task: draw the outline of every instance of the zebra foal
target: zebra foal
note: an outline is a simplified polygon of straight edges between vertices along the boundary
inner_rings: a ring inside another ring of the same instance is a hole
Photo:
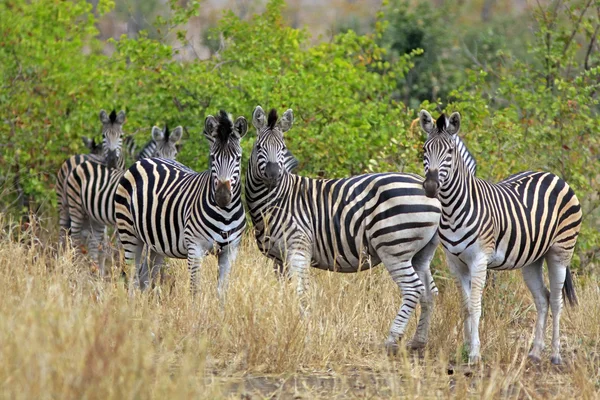
[[[121,169],[113,169],[103,164],[88,160],[78,165],[71,173],[67,179],[67,186],[66,190],[71,233],[74,244],[80,245],[82,240],[81,233],[85,226],[89,226],[92,232],[89,242],[89,251],[92,261],[99,266],[101,277],[105,271],[105,258],[103,249],[106,245],[99,245],[105,240],[104,235],[107,226],[112,226],[116,224],[114,198],[118,183],[125,171]],[[153,126],[152,133],[152,139],[154,151],[151,156],[166,158],[175,158],[177,153],[176,144],[181,137],[183,131],[181,125],[170,132],[166,126],[164,130]]]
[[[125,121],[125,112],[121,111],[117,114],[114,109],[109,115],[102,109],[99,115],[102,126],[102,145],[98,146],[93,139],[83,138],[85,146],[90,150],[90,154],[81,154],[72,156],[62,164],[57,176],[55,191],[57,195],[57,199],[59,211],[59,222],[60,230],[59,243],[64,246],[66,238],[71,226],[71,222],[68,210],[66,186],[66,182],[72,171],[80,164],[86,161],[92,161],[105,164],[111,168],[124,168],[120,161],[121,138],[123,134],[122,126]]]
[[[217,118],[210,115],[205,120],[204,134],[210,143],[209,170],[198,173],[177,162],[159,159],[146,159],[138,161],[125,173],[118,186],[115,201],[117,225],[120,239],[125,251],[125,258],[129,265],[135,260],[137,280],[142,289],[147,287],[160,269],[165,257],[187,258],[192,293],[197,292],[197,274],[203,258],[211,252],[218,254],[219,274],[218,288],[219,296],[223,298],[230,269],[235,260],[246,223],[241,197],[240,165],[242,153],[240,141],[247,131],[247,121],[241,116],[234,123],[226,111],[220,111]],[[141,260],[143,245],[148,246],[152,268],[151,275]]]
[[[259,105],[254,111],[252,123],[257,130],[257,136],[248,165],[246,177],[246,200],[254,227],[257,244],[262,253],[273,260],[281,271],[286,264],[288,274],[297,280],[297,291],[300,296],[305,292],[309,267],[345,273],[353,273],[383,263],[402,292],[402,304],[392,324],[386,343],[388,351],[395,352],[398,346],[397,341],[403,336],[408,320],[419,302],[422,308],[417,330],[411,344],[413,348],[423,347],[427,341],[429,320],[433,304],[432,292],[436,292],[429,267],[438,242],[436,234],[441,213],[439,200],[427,197],[422,187],[423,181],[420,176],[398,173],[366,174],[343,179],[312,179],[292,174],[285,167],[287,150],[283,135],[291,128],[293,121],[293,110],[287,110],[279,121],[275,109],[267,116]]]
[[[573,191],[565,181],[548,172],[520,172],[496,184],[477,178],[457,152],[456,138],[460,128],[460,115],[454,112],[448,119],[443,113],[436,122],[426,110],[420,112],[421,127],[428,135],[424,145],[424,166],[426,177],[423,185],[428,197],[440,199],[442,206],[442,215],[438,234],[445,251],[450,270],[456,277],[463,296],[465,344],[470,347],[469,362],[476,363],[480,358],[479,324],[481,313],[481,301],[487,269],[507,270],[521,268],[524,279],[533,296],[537,311],[534,339],[529,357],[539,362],[544,346],[544,338],[549,302],[553,313],[552,363],[561,364],[559,328],[563,296],[572,304],[577,302],[569,267],[581,225],[582,214],[580,204]],[[546,288],[543,278],[543,260],[548,264],[550,291]]]

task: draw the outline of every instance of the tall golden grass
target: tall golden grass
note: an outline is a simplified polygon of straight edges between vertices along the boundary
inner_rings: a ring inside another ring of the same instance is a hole
[[[579,277],[576,283],[581,306],[565,310],[562,321],[563,367],[551,366],[548,350],[540,366],[527,360],[536,308],[518,272],[498,273],[494,283],[486,288],[481,332],[483,364],[469,369],[464,363],[458,292],[439,256],[435,262],[437,284],[440,288],[430,334],[430,342],[424,353],[401,352],[396,358],[388,358],[382,345],[400,302],[400,292],[382,267],[352,275],[312,271],[308,298],[310,314],[302,318],[293,287],[275,276],[270,262],[258,252],[251,237],[246,239],[232,273],[226,304],[221,308],[216,291],[217,264],[213,257],[206,258],[201,271],[201,295],[191,298],[185,261],[171,260],[168,265],[173,282],[129,298],[125,283],[116,272],[111,279],[101,280],[91,274],[86,261],[77,258],[73,251],[56,252],[52,236],[12,232],[6,222],[0,245],[0,393],[3,398],[30,399],[245,398],[386,398],[423,397],[592,398],[600,396],[600,293],[598,277]],[[412,319],[409,334],[414,331],[416,318]]]

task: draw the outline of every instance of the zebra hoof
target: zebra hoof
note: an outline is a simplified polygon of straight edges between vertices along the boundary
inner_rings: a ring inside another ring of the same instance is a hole
[[[395,342],[390,341],[386,341],[385,345],[386,351],[388,356],[397,356],[399,349],[399,345]]]
[[[528,355],[529,360],[534,363],[537,364],[541,363],[541,358],[537,355],[530,352]]]
[[[479,355],[470,355],[469,358],[469,365],[476,365],[480,363],[481,361],[481,356]]]
[[[555,355],[557,356],[551,356],[551,363],[554,365],[560,365],[562,364],[562,360],[560,355]]]
[[[428,342],[417,340],[413,340],[408,344],[408,348],[411,350],[421,350],[425,348],[427,343]]]

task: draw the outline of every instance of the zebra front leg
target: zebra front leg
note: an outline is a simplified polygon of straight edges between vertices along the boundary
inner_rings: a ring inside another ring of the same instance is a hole
[[[312,256],[307,246],[302,246],[299,248],[291,249],[289,250],[286,258],[287,266],[286,271],[290,280],[292,280],[296,286],[296,291],[300,301],[300,310],[303,315],[308,315],[308,303],[305,297],[308,286],[308,269],[310,266]]]
[[[164,264],[164,255],[158,253],[150,250],[146,246],[146,248],[150,253],[148,264],[150,269],[150,286],[156,286],[157,278],[160,272],[162,278],[162,271]]]
[[[461,308],[463,320],[463,345],[469,352],[471,347],[471,323],[469,310],[469,306],[471,294],[471,277],[470,272],[466,264],[456,257],[448,253],[446,253],[447,264],[461,293]]]
[[[192,245],[188,246],[188,251],[187,260],[188,268],[190,276],[190,288],[192,296],[196,297],[199,291],[198,286],[198,273],[200,269],[202,261],[209,251],[210,247],[208,244],[204,246],[202,245]]]
[[[221,306],[224,306],[225,299],[231,268],[236,259],[239,250],[240,240],[236,240],[238,241],[231,243],[224,247],[222,249],[218,257],[219,273],[217,290]]]
[[[532,348],[528,357],[537,362],[541,361],[541,357],[544,347],[544,337],[548,314],[549,298],[550,294],[544,283],[543,274],[543,257],[535,262],[522,268],[522,274],[525,282],[533,297],[537,312],[537,316],[533,344]]]
[[[105,225],[95,222],[91,222],[91,230],[89,240],[89,251],[90,257],[92,261],[92,268],[93,272],[99,271],[101,277],[105,276],[104,275],[104,262],[99,263],[99,253],[105,251],[101,249],[105,234]]]
[[[480,258],[474,263],[470,273],[471,277],[471,293],[469,301],[469,312],[471,327],[471,337],[469,359],[469,364],[478,364],[481,358],[480,353],[480,345],[479,326],[481,315],[482,296],[487,274],[487,258]]]
[[[128,280],[128,284],[129,298],[133,297],[135,289],[139,287],[139,270],[141,269],[142,259],[142,253],[145,245],[135,237],[132,236],[127,238],[127,242],[123,242],[124,254]]]
[[[141,262],[137,268],[137,273],[139,281],[140,289],[143,291],[148,287],[150,283],[149,273],[152,263],[149,267],[148,254],[149,250],[148,246],[144,246],[144,247],[141,253]]]

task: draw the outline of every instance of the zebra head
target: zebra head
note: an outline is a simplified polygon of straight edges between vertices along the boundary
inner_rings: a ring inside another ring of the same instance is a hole
[[[205,125],[204,134],[210,142],[209,161],[209,165],[211,180],[211,191],[213,199],[220,208],[224,208],[228,206],[233,198],[233,194],[241,191],[241,165],[242,149],[240,145],[240,141],[247,131],[248,125],[246,119],[240,115],[234,123],[227,112],[221,110],[216,118],[210,114],[205,121]]]
[[[98,143],[96,143],[94,138],[88,138],[87,136],[83,136],[82,138],[84,145],[89,151],[90,154],[98,155],[102,155],[103,150],[102,146]]]
[[[443,113],[434,123],[433,117],[426,110],[422,110],[419,114],[420,123],[422,128],[428,135],[424,145],[424,159],[425,179],[423,186],[427,196],[431,198],[437,197],[441,186],[443,186],[448,179],[454,164],[456,149],[457,145],[456,138],[460,128],[460,116],[458,112],[454,112],[448,119]]]
[[[109,116],[103,109],[100,113],[100,119],[102,123],[102,142],[103,154],[107,167],[112,168],[116,168],[119,163],[122,159],[122,134],[123,136],[122,126],[125,121],[125,112],[121,111],[117,114],[114,109]]]
[[[253,114],[253,124],[257,131],[257,138],[252,151],[251,160],[253,167],[257,172],[257,176],[270,190],[276,187],[279,183],[283,174],[290,171],[287,165],[289,161],[295,160],[291,154],[286,148],[283,134],[289,130],[293,123],[293,112],[290,108],[284,113],[280,121],[278,121],[277,111],[273,108],[267,117],[263,109],[258,105]]]
[[[156,144],[156,148],[154,152],[153,157],[168,159],[174,160],[179,150],[177,144],[181,137],[184,129],[180,126],[177,127],[171,132],[166,124],[164,130],[162,130],[158,127],[154,126],[152,129],[152,137]]]

